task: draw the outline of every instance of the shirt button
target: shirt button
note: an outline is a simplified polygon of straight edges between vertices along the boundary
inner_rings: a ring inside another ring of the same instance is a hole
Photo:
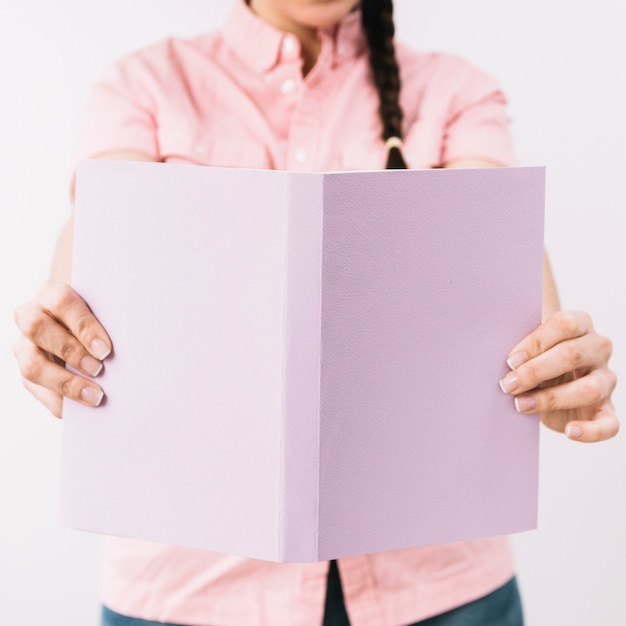
[[[282,93],[286,95],[290,95],[294,93],[296,89],[296,84],[295,80],[291,79],[286,79],[282,84],[281,89]]]
[[[294,53],[296,49],[296,44],[294,38],[287,35],[283,40],[282,45],[282,52],[286,55],[290,55]]]
[[[307,155],[306,151],[302,149],[298,149],[295,154],[295,158],[297,162],[302,163],[306,160],[307,156]]]

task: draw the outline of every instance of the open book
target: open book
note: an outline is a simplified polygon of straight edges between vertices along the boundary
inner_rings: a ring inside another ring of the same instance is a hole
[[[508,350],[540,323],[542,281],[544,168],[305,173],[111,161],[82,161],[78,167],[72,286],[82,295],[111,336],[115,348],[98,380],[107,394],[103,406],[93,410],[67,400],[64,407],[62,466],[62,521],[71,527],[276,561],[312,561],[522,531],[536,526],[538,463],[538,417],[516,414],[512,399],[499,390]]]

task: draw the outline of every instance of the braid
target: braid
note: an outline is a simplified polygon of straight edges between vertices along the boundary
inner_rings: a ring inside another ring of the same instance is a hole
[[[379,112],[383,127],[382,139],[386,142],[393,137],[402,138],[402,123],[403,113],[399,103],[400,84],[399,69],[395,55],[393,40],[395,29],[393,19],[393,5],[392,0],[362,0],[361,5],[363,29],[367,39],[370,51],[370,63],[373,80],[379,94],[380,102]],[[399,147],[394,145],[389,148],[386,169],[408,169]]]

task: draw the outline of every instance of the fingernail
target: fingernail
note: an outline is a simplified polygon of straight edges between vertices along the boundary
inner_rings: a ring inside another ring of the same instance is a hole
[[[534,412],[537,408],[537,401],[532,397],[516,397],[514,400],[515,408],[519,413]]]
[[[103,365],[101,362],[86,354],[80,362],[80,368],[91,376],[95,377],[99,374],[102,369]]]
[[[509,373],[501,380],[499,382],[500,387],[504,393],[510,393],[519,387],[519,380],[515,374]]]
[[[82,400],[87,403],[93,406],[99,406],[104,396],[103,391],[97,389],[92,387],[86,387],[81,390],[80,395]]]
[[[583,435],[583,431],[582,427],[575,425],[568,425],[566,428],[565,433],[568,438],[576,439],[580,439]]]
[[[109,355],[111,351],[109,347],[105,343],[105,342],[99,339],[94,339],[91,344],[91,351],[94,356],[100,360],[104,359]]]
[[[510,369],[515,370],[521,365],[528,360],[528,355],[524,352],[516,352],[509,357],[506,362]]]

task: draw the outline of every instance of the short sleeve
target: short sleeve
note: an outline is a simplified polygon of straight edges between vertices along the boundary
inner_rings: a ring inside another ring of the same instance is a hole
[[[459,159],[478,158],[493,161],[505,166],[515,165],[517,161],[514,152],[510,128],[510,120],[506,109],[507,101],[497,81],[469,63],[453,57],[453,65],[447,70],[455,73],[454,82],[455,88],[451,98],[444,133],[442,155],[442,164]]]
[[[92,86],[89,92],[85,123],[83,128],[79,146],[79,157],[84,158],[94,157],[105,152],[118,151],[129,151],[143,153],[157,160],[159,152],[155,116],[155,107],[146,84],[146,71],[143,67],[139,55],[135,54],[114,64],[99,81]]]

